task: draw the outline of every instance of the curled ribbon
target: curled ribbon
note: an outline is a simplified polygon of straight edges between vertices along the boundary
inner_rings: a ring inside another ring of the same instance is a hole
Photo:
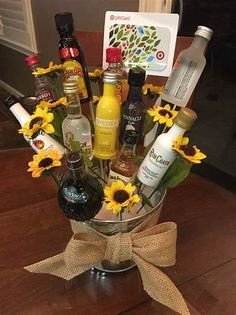
[[[158,267],[165,267],[173,265],[175,262],[176,246],[177,228],[176,224],[172,222],[166,222],[147,228],[147,225],[140,225],[128,233],[120,233],[110,236],[106,236],[89,227],[82,223],[80,232],[73,235],[64,252],[24,268],[30,272],[43,273],[48,273],[69,280],[95,266],[105,259],[113,263],[117,263],[130,259],[136,263],[140,273],[145,291],[155,300],[183,315],[190,315],[189,311],[183,297],[174,284]]]

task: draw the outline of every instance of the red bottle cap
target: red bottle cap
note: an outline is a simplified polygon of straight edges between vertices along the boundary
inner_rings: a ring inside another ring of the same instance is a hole
[[[106,49],[106,62],[111,63],[120,62],[122,61],[122,57],[121,50],[120,48],[112,47]]]
[[[32,55],[25,58],[26,65],[27,64],[29,66],[36,64],[40,63],[39,62],[39,60],[38,56],[34,55]]]

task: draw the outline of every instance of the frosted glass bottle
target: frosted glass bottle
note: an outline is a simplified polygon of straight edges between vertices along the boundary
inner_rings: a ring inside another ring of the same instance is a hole
[[[168,132],[163,134],[159,135],[143,161],[140,166],[137,175],[139,181],[148,186],[157,186],[163,176],[169,167],[174,161],[176,156],[176,152],[172,148],[173,141],[180,135],[183,135],[185,131],[190,129],[197,118],[196,113],[192,110],[188,108],[182,108],[176,116],[174,121],[174,125],[170,128]]]
[[[213,32],[211,29],[204,26],[198,26],[195,36],[191,45],[186,49],[182,50],[178,56],[176,61],[173,67],[172,72],[165,86],[164,91],[161,96],[161,99],[168,103],[173,104],[177,106],[184,107],[186,106],[191,96],[203,70],[206,64],[206,60],[204,55],[206,48],[207,44],[211,37]]]

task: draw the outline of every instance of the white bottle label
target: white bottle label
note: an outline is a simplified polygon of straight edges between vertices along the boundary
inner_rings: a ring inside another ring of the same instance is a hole
[[[62,146],[55,140],[47,134],[42,131],[41,130],[37,137],[33,139],[29,138],[26,138],[27,141],[36,152],[38,152],[42,149],[46,151],[48,151],[54,149],[58,150],[61,154],[65,154],[65,150],[63,146]]]
[[[131,183],[133,179],[133,177],[127,177],[117,173],[111,170],[110,170],[108,182],[108,184],[112,184],[111,183],[116,181],[119,180],[123,181],[126,184]]]
[[[192,60],[185,57],[179,56],[176,61],[174,67],[170,76],[165,86],[164,95],[166,92],[166,94],[174,97],[178,99],[183,100],[191,84],[193,86],[192,90],[194,87],[191,83],[191,79],[192,79],[197,66],[197,63]]]

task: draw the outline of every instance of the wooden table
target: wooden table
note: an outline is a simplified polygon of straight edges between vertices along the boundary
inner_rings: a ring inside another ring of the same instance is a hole
[[[68,282],[62,279],[45,274],[32,274],[24,270],[23,266],[27,265],[63,251],[71,235],[70,225],[58,207],[56,198],[57,190],[53,181],[50,177],[46,178],[32,179],[30,174],[26,172],[28,163],[34,152],[30,149],[0,151],[1,178],[0,247],[0,314],[5,315],[15,314],[20,315],[46,315],[51,314],[62,315],[146,315],[174,314],[175,313],[153,301],[149,297],[143,290],[137,268],[125,273],[103,277],[98,273],[88,272]],[[193,314],[232,315],[236,313],[236,199],[234,194],[218,186],[195,175],[191,175],[186,181],[177,188],[168,192],[160,221],[175,221],[178,225],[177,262],[174,267],[163,269],[178,286],[188,303]]]

